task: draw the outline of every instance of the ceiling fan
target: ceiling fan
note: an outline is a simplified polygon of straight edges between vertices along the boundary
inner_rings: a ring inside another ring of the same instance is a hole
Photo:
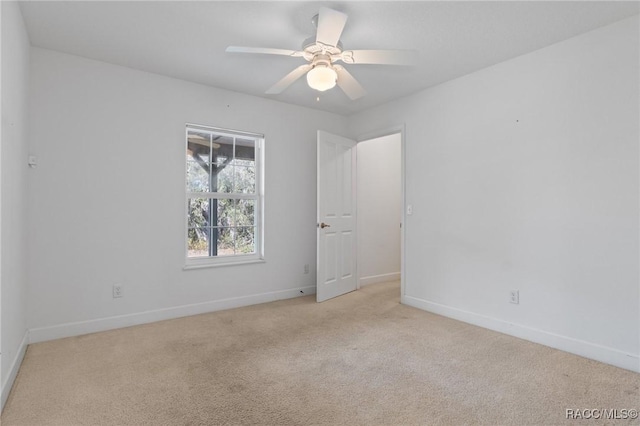
[[[308,63],[296,68],[265,92],[269,94],[278,94],[282,92],[306,73],[308,85],[315,90],[324,91],[331,89],[337,84],[351,100],[355,100],[365,95],[366,91],[360,84],[343,66],[335,63],[341,61],[346,64],[373,64],[396,65],[412,65],[416,52],[408,50],[344,50],[340,38],[347,20],[347,15],[335,10],[323,7],[312,20],[317,29],[316,36],[305,40],[300,51],[270,48],[230,46],[226,48],[226,52],[237,53],[250,53],[280,55],[304,58]]]

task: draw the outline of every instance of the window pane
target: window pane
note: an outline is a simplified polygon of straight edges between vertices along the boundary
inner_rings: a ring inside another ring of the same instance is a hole
[[[209,192],[209,165],[206,163],[200,163],[193,161],[187,161],[187,191],[192,192]]]
[[[234,164],[244,166],[255,166],[255,140],[236,138],[235,159]]]
[[[230,163],[226,165],[213,165],[214,175],[212,181],[212,192],[228,193],[232,192],[233,188],[233,167]]]
[[[217,204],[217,208],[213,211],[217,212],[216,225],[221,226],[227,227],[234,226],[235,220],[235,206],[236,200],[230,199],[215,199],[211,202]]]
[[[229,163],[233,160],[234,153],[234,149],[233,138],[226,136],[218,136],[214,135],[212,142],[212,163],[219,165],[223,165]]]
[[[196,228],[188,228],[188,257],[204,257],[209,256],[209,242],[208,235],[210,228],[204,227],[200,227]]]
[[[251,194],[255,193],[255,167],[241,166],[235,166],[235,183],[234,192],[239,193],[247,193]]]
[[[209,204],[210,206],[209,199],[205,198],[196,198],[188,200],[188,228],[196,228],[201,227],[210,226],[209,217]]]
[[[210,146],[210,135],[205,132],[200,132],[189,130],[187,138],[187,158],[197,157],[207,163],[209,162]]]
[[[248,254],[255,253],[255,227],[239,227],[235,228],[236,234],[236,254]]]
[[[234,255],[234,240],[233,242],[234,235],[233,228],[217,228],[217,256],[227,256]]]
[[[233,157],[233,138],[222,136],[214,136],[212,146],[212,171],[211,192],[217,192],[228,193],[232,191],[233,187],[233,167],[232,163]]]
[[[255,200],[237,200],[236,219],[235,226],[253,226],[255,223],[254,215],[255,209]]]
[[[190,130],[187,136],[187,190],[191,192],[205,192],[209,191],[210,149],[210,134],[197,132]]]

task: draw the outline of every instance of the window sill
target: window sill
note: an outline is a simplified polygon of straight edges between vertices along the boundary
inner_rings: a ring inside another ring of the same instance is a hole
[[[254,259],[238,260],[220,261],[196,263],[192,263],[186,264],[183,268],[183,270],[191,270],[198,269],[211,268],[231,266],[252,264],[265,263],[267,262],[261,258],[252,258]]]

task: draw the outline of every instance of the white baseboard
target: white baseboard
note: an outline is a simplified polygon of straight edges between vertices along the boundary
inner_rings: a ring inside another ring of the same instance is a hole
[[[494,318],[405,295],[403,299],[403,303],[426,311],[506,334],[584,357],[629,370],[640,373],[640,357],[630,353],[565,336],[560,335]]]
[[[363,286],[371,284],[378,283],[393,281],[399,281],[402,273],[398,272],[391,273],[371,276],[363,277],[359,278],[359,286]]]
[[[34,343],[98,332],[182,317],[229,309],[314,294],[316,290],[315,286],[304,287],[252,295],[205,302],[137,313],[78,322],[68,323],[46,327],[30,329],[30,343]]]
[[[16,378],[21,365],[24,358],[29,341],[29,332],[27,329],[19,346],[15,357],[10,367],[8,375],[4,383],[2,383],[1,391],[0,396],[0,412],[4,407]]]

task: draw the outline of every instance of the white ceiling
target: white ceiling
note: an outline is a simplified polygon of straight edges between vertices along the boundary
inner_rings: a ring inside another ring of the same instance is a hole
[[[221,88],[347,115],[455,78],[639,13],[640,2],[479,2],[399,2],[344,1],[340,2],[247,2],[243,1],[179,2],[122,1],[118,2],[46,2],[23,2],[21,6],[32,45],[51,49]],[[299,50],[303,39],[316,34],[311,19],[323,5],[348,13],[349,18],[341,39],[345,49],[413,49],[419,52],[418,64],[412,67],[369,65],[345,65],[369,93],[364,97],[352,102],[337,88],[322,94],[309,89],[303,77],[280,95],[264,95],[265,91],[291,70],[304,63],[304,59],[281,56],[229,54],[224,51],[228,45],[281,48]]]

